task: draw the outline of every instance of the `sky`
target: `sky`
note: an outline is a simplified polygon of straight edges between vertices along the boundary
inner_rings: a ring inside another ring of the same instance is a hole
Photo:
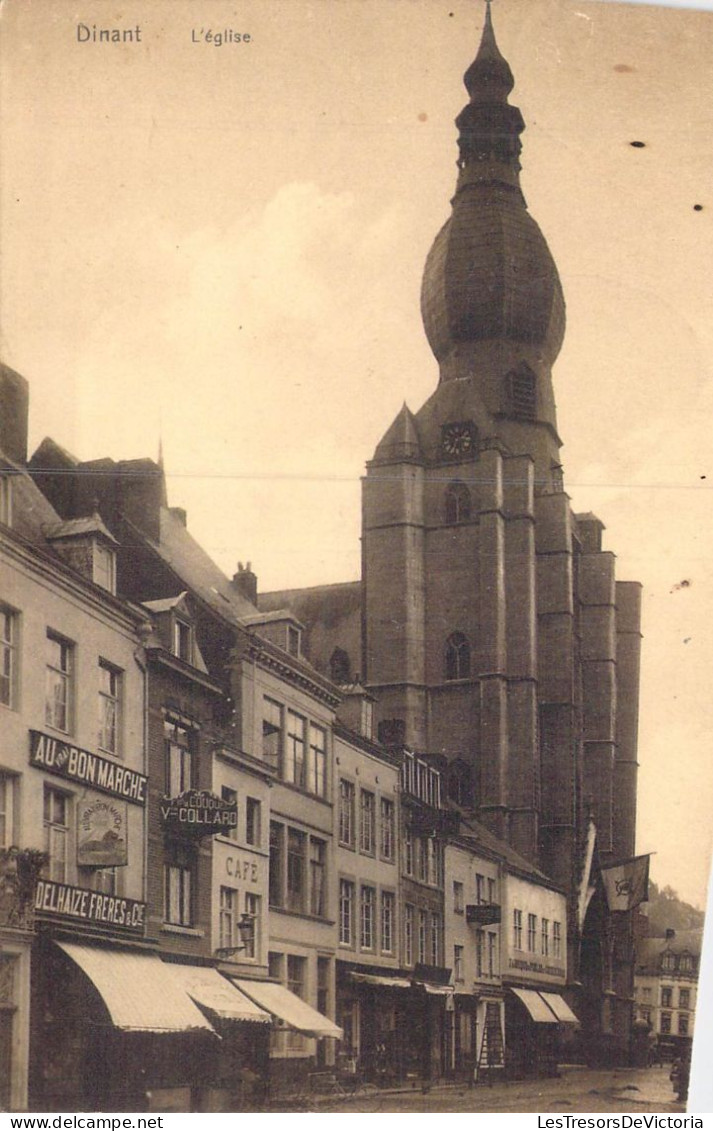
[[[466,101],[461,75],[476,52],[485,8],[478,0],[219,0],[3,0],[0,158],[0,353],[31,385],[31,451],[46,434],[82,459],[156,457],[161,442],[171,504],[187,508],[189,529],[228,574],[249,559],[264,590],[356,579],[359,575],[360,475],[404,399],[416,411],[437,384],[437,368],[420,325],[419,292],[425,254],[447,214],[455,183],[456,133],[453,120]],[[511,100],[524,114],[522,189],[557,261],[567,303],[568,331],[554,374],[566,485],[575,509],[599,514],[621,578],[644,583],[638,852],[653,851],[652,878],[703,906],[711,842],[713,701],[708,687],[713,651],[711,492],[713,186],[713,12],[591,0],[494,0],[493,17],[498,41],[516,76]],[[140,43],[78,42],[78,24],[141,29]]]

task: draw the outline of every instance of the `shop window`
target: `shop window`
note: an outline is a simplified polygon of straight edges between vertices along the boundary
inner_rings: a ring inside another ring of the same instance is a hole
[[[262,748],[262,758],[275,769],[279,768],[282,754],[283,738],[283,710],[281,705],[275,701],[265,697],[263,701]]]
[[[164,722],[164,741],[166,776],[166,792],[168,797],[176,797],[194,787],[194,732],[174,719],[166,718]]]
[[[14,844],[14,820],[16,796],[15,795],[17,779],[15,776],[0,772],[0,849],[8,848]]]
[[[342,844],[353,848],[355,837],[355,787],[353,783],[341,778],[339,785],[339,840]]]
[[[221,798],[226,804],[237,807],[238,799],[237,791],[227,786],[221,786]],[[222,835],[236,842],[238,838],[238,830],[237,825],[228,828]]]
[[[470,645],[465,635],[459,631],[451,635],[446,642],[445,651],[445,679],[450,681],[468,678],[470,674]]]
[[[380,854],[382,859],[388,861],[392,861],[394,857],[395,815],[395,809],[393,801],[385,798],[381,798],[380,803]]]
[[[513,947],[517,950],[522,950],[522,911],[519,909],[513,909]]]
[[[393,892],[382,892],[381,901],[381,949],[383,953],[390,954],[393,950],[395,906],[395,897]]]
[[[414,907],[409,904],[404,904],[404,961],[407,966],[413,965],[414,951]]]
[[[360,851],[373,856],[375,849],[375,796],[371,791],[360,790]]]
[[[18,616],[15,611],[4,605],[0,605],[0,705],[15,708],[17,698],[18,654]]]
[[[455,481],[447,487],[445,495],[445,524],[453,525],[468,521],[471,516],[471,499],[470,492],[464,483]]]
[[[309,729],[309,753],[307,783],[307,789],[312,793],[320,797],[326,796],[327,788],[326,758],[326,731],[321,727],[311,723]]]
[[[278,908],[282,907],[284,903],[284,876],[285,852],[284,839],[285,831],[284,826],[276,822],[270,821],[269,861],[269,900],[270,906]]]
[[[375,945],[375,888],[368,886],[362,886],[361,893],[360,945],[362,949],[373,950]]]
[[[461,945],[454,945],[453,977],[455,982],[464,982],[463,965],[463,959],[464,947]]]
[[[46,683],[45,720],[46,724],[56,730],[66,733],[70,732],[73,702],[74,648],[70,642],[48,630],[46,641]]]
[[[310,913],[315,916],[323,917],[326,913],[326,842],[315,838],[310,838]]]
[[[345,685],[351,683],[351,666],[348,654],[343,650],[339,648],[335,648],[330,658],[330,677],[333,682],[339,685]]]
[[[116,755],[120,754],[121,721],[122,717],[122,672],[105,661],[99,660],[99,721],[98,744],[100,750]]]
[[[537,918],[537,916],[533,914],[528,914],[528,951],[533,952],[536,950]]]
[[[43,815],[45,850],[49,856],[47,875],[50,880],[65,883],[69,881],[69,855],[72,809],[72,800],[70,796],[50,787],[45,787],[43,803],[44,804]]]
[[[250,845],[259,847],[261,843],[261,801],[252,797],[246,797],[246,843]]]
[[[354,914],[354,899],[355,887],[354,882],[341,878],[339,890],[339,940],[341,944],[353,946]]]
[[[164,919],[166,923],[175,926],[192,927],[194,914],[195,858],[192,850],[175,847],[171,859],[164,864]]]
[[[250,930],[246,932],[242,939],[243,948],[242,956],[247,959],[254,959],[259,957],[260,951],[260,896],[252,892],[245,892],[245,914],[250,920]]]

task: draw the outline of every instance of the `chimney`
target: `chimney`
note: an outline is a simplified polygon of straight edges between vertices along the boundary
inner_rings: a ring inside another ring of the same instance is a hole
[[[0,365],[0,450],[12,461],[23,466],[27,464],[28,419],[29,413],[29,390],[28,381],[5,365]]]
[[[238,572],[232,576],[232,583],[239,593],[255,606],[257,607],[257,577],[252,571],[250,561],[244,567],[242,562],[238,562]]]

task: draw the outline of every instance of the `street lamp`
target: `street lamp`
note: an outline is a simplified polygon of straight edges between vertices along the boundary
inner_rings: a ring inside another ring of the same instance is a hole
[[[241,941],[241,945],[230,947],[224,947],[216,948],[215,955],[219,958],[229,958],[249,948],[253,942],[254,938],[254,924],[256,916],[245,911],[238,921],[237,928]]]

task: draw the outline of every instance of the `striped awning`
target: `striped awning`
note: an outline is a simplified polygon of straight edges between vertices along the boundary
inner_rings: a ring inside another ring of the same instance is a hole
[[[510,987],[512,991],[524,1005],[534,1022],[548,1024],[556,1024],[558,1020],[557,1016],[553,1012],[537,991],[530,989],[515,987]]]
[[[169,965],[163,963],[157,955],[152,953],[123,951],[113,949],[57,941],[57,945],[76,963],[92,983],[103,1000],[115,1028],[127,1031],[154,1032],[181,1032],[199,1030],[215,1033],[213,1028],[184,989]]]

